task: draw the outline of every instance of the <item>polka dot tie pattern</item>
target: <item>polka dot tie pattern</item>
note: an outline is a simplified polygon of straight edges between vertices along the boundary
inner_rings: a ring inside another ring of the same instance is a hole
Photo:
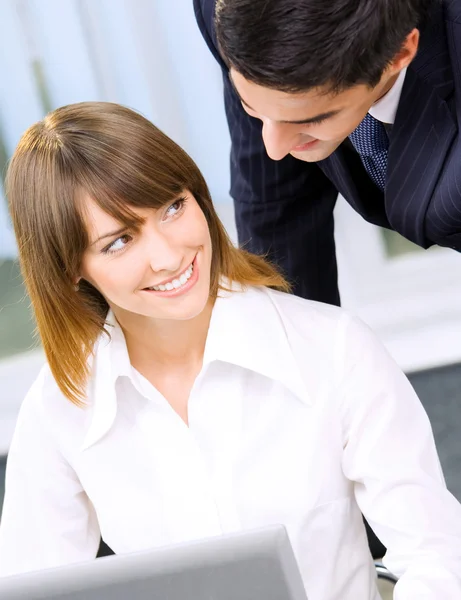
[[[376,185],[383,191],[385,187],[387,164],[389,141],[384,125],[367,112],[367,115],[355,130],[349,135],[349,139],[360,156],[363,164],[367,172]]]

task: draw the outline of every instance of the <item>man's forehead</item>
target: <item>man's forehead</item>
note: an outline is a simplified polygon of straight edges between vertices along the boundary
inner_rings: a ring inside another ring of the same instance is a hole
[[[344,108],[338,94],[329,94],[322,90],[315,89],[304,92],[288,92],[264,87],[246,79],[239,73],[231,69],[229,76],[230,81],[237,95],[244,106],[250,110],[268,117],[275,121],[302,124],[324,120],[337,114]]]

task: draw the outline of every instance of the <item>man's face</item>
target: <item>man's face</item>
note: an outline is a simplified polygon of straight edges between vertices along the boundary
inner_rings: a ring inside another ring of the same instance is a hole
[[[262,134],[267,153],[272,160],[280,160],[289,154],[298,159],[308,162],[318,162],[330,156],[363,119],[372,105],[390,89],[398,74],[394,72],[386,72],[376,87],[372,88],[365,85],[358,85],[336,94],[328,93],[323,88],[297,93],[287,93],[264,87],[249,81],[233,69],[230,70],[230,78],[246,112],[250,115],[262,121]]]

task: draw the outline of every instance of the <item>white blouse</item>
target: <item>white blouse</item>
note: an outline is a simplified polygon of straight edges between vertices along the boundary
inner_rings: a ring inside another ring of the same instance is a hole
[[[385,565],[401,578],[395,589],[395,600],[433,600],[461,598],[461,504],[446,490],[428,418],[408,381],[367,327],[340,309],[262,288],[222,293],[213,310],[202,368],[189,396],[189,428],[159,392],[131,366],[122,331],[109,313],[111,342],[104,336],[99,340],[88,395],[88,409],[80,409],[65,399],[45,366],[23,403],[8,459],[5,499],[0,534],[0,574],[5,575],[95,558],[101,536],[117,554],[279,523],[286,525],[310,600],[375,600],[379,598],[361,511],[388,549]]]

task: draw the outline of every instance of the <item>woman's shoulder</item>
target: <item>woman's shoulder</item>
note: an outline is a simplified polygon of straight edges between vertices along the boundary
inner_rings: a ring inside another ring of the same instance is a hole
[[[233,299],[231,303],[235,310],[243,319],[251,315],[252,319],[269,319],[274,326],[277,320],[272,321],[274,315],[287,324],[291,322],[295,323],[297,328],[306,328],[312,335],[315,330],[324,334],[328,328],[334,328],[352,318],[348,312],[339,307],[315,301],[309,300],[264,286],[245,286],[235,283],[226,285],[224,293],[219,295]]]
[[[45,362],[41,368],[36,378],[29,389],[21,405],[18,420],[35,420],[37,426],[43,427],[50,431],[63,432],[65,438],[65,432],[69,433],[72,430],[78,429],[86,420],[86,414],[88,411],[72,403],[64,394],[59,387],[47,362]]]
[[[284,322],[294,322],[298,330],[306,330],[311,335],[317,332],[322,336],[329,330],[336,330],[338,326],[343,327],[352,317],[350,313],[340,307],[316,301],[305,299],[295,295],[267,288],[260,288],[275,307],[280,316]]]
[[[276,308],[290,343],[301,352],[308,348],[322,360],[329,357],[336,363],[341,362],[343,366],[350,365],[360,360],[364,353],[375,354],[386,354],[384,347],[377,336],[367,324],[354,314],[342,308],[324,303],[309,300],[285,293],[265,288],[264,292]]]
[[[359,318],[346,310],[339,307],[315,301],[309,300],[289,294],[266,288],[260,288],[259,293],[265,296],[274,308],[291,346],[295,352],[302,353],[307,350],[311,356],[316,356],[320,360],[330,359],[336,362],[340,355],[344,358],[344,353],[350,352],[354,355],[366,346],[370,347],[379,343],[376,336],[367,325]]]

